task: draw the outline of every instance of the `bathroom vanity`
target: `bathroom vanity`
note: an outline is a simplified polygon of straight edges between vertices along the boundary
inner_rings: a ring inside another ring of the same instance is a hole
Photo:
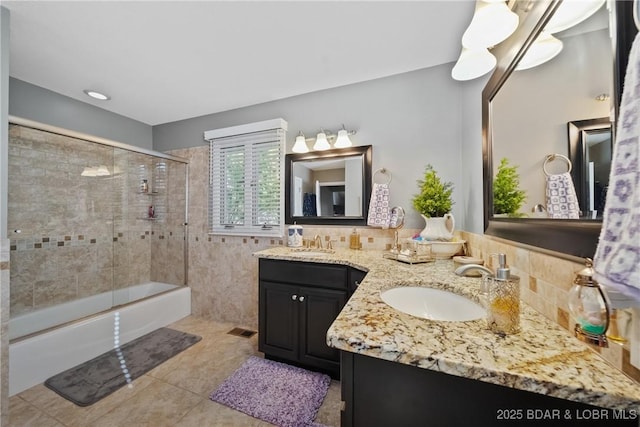
[[[442,260],[424,264],[410,265],[383,258],[381,252],[337,249],[334,254],[307,257],[282,246],[256,253],[262,260],[278,260],[307,265],[344,266],[368,271],[367,275],[328,329],[326,339],[330,347],[341,351],[343,426],[408,425],[514,425],[604,425],[637,425],[640,418],[640,385],[606,362],[590,347],[525,304],[521,304],[521,332],[514,335],[498,335],[488,330],[484,319],[468,321],[437,321],[418,318],[392,308],[381,299],[380,291],[406,285],[442,289],[481,302],[480,278],[456,277],[452,260]]]
[[[259,259],[259,349],[267,357],[326,372],[335,378],[339,378],[340,370],[339,350],[329,347],[326,342],[326,332],[367,272],[344,265],[268,259]]]

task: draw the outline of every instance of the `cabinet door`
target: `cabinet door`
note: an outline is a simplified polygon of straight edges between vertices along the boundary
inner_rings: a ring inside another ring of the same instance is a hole
[[[327,330],[336,318],[346,302],[346,291],[300,287],[300,294],[304,298],[300,303],[300,350],[299,359],[301,363],[326,369],[339,371],[339,351],[326,345]]]
[[[298,355],[298,316],[299,302],[298,287],[265,281],[259,281],[259,350],[270,355],[296,361]]]
[[[354,268],[350,268],[349,273],[349,279],[348,288],[349,296],[351,296],[355,291],[367,274],[367,272]]]

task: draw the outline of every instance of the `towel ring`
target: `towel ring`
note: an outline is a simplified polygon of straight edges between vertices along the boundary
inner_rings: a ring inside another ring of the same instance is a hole
[[[388,179],[386,183],[387,185],[390,184],[391,180],[392,180],[392,176],[390,172],[385,169],[387,168],[380,168],[375,171],[373,175],[372,181],[375,182],[376,176],[378,174],[388,175]]]
[[[572,164],[569,158],[563,155],[559,154],[550,154],[548,155],[547,155],[543,164],[543,169],[544,173],[546,176],[550,176],[551,174],[547,171],[546,167],[548,163],[557,159],[559,159],[563,160],[567,163],[568,169],[567,173],[570,173],[572,169]]]

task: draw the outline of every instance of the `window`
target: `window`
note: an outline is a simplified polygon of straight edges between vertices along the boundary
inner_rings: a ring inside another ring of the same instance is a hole
[[[284,184],[284,156],[287,122],[281,119],[277,119],[205,132],[205,138],[210,144],[210,189],[209,216],[210,232],[214,234],[281,237],[284,231],[283,200]]]

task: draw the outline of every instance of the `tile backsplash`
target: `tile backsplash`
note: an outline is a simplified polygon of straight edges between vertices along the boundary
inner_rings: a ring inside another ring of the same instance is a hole
[[[507,259],[513,273],[520,276],[521,294],[522,300],[549,319],[555,322],[572,333],[576,322],[570,314],[568,303],[569,292],[572,286],[576,273],[586,267],[583,263],[520,247],[505,240],[495,239],[490,236],[461,232],[461,237],[467,241],[467,246],[470,254],[484,259],[485,263],[489,263],[491,254],[500,252],[507,254]],[[640,382],[640,370],[630,363],[630,343],[620,344],[609,339],[609,347],[605,348],[590,347],[611,364],[625,373],[636,381]],[[634,323],[640,319],[632,319]],[[608,330],[613,332],[613,326]],[[626,309],[625,314],[631,311]]]
[[[171,151],[170,154],[189,159],[190,163],[189,184],[189,285],[192,289],[192,311],[194,315],[221,321],[230,322],[253,329],[258,327],[257,311],[258,303],[258,260],[251,254],[268,247],[286,244],[283,239],[223,236],[209,236],[207,232],[207,180],[202,178],[208,176],[208,146]],[[521,298],[526,303],[567,330],[572,331],[574,323],[568,308],[568,295],[576,272],[584,267],[581,263],[520,247],[513,243],[483,235],[459,231],[456,236],[466,240],[468,254],[483,258],[488,264],[492,253],[505,252],[513,273],[521,276]],[[640,371],[630,364],[629,344],[621,345],[611,341],[609,348],[600,349],[594,348],[603,358],[635,380],[640,381]],[[304,237],[309,239],[319,234],[325,245],[330,239],[335,247],[349,248],[349,237],[354,227],[342,226],[316,226],[304,225]],[[394,241],[394,230],[385,230],[366,227],[356,227],[361,236],[362,250],[385,250],[390,248]],[[422,230],[398,229],[400,243]]]

